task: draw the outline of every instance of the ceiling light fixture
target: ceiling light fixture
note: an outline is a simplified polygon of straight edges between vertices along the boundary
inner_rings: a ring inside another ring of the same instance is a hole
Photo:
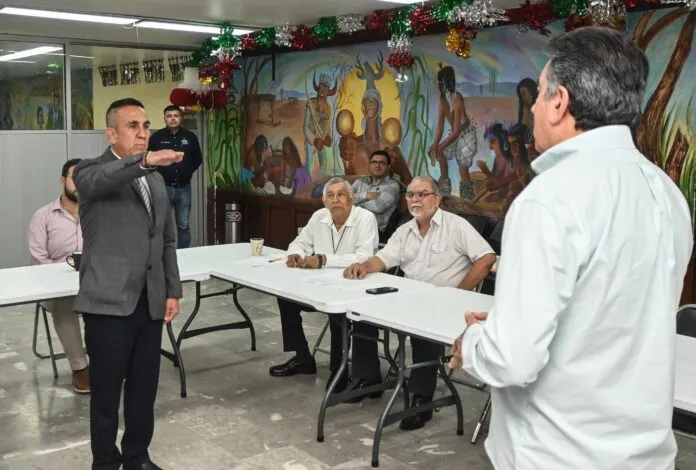
[[[144,20],[136,23],[135,26],[140,28],[168,30],[216,35],[220,34],[221,30],[220,26],[179,23],[154,21],[150,20]],[[254,31],[250,29],[234,28],[233,33],[235,35],[245,35]]]
[[[11,7],[5,7],[0,10],[0,14],[5,14],[39,18],[79,21],[86,22],[120,25],[130,25],[137,21],[137,18],[132,18],[113,16],[97,15],[54,11],[31,9]]]
[[[17,52],[0,56],[0,62],[14,61],[15,60],[33,56],[38,55],[45,54],[57,51],[62,49],[62,47],[48,46],[44,46]]]

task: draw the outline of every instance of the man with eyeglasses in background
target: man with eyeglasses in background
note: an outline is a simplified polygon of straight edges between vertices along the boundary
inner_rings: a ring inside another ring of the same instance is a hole
[[[430,177],[420,176],[413,179],[407,189],[406,198],[409,210],[414,218],[398,228],[382,250],[365,262],[351,265],[344,272],[345,277],[351,279],[363,279],[367,274],[383,271],[398,265],[408,278],[430,283],[442,287],[455,287],[472,291],[487,275],[496,261],[496,255],[490,246],[476,230],[463,218],[439,208],[441,197],[437,182]],[[412,394],[411,406],[416,407],[432,401],[437,381],[437,366],[412,369],[409,381],[409,389]],[[439,344],[411,336],[412,363],[432,361],[444,355],[444,347]],[[429,410],[404,419],[400,422],[400,429],[407,431],[421,428],[432,418],[433,412]]]
[[[375,215],[378,225],[380,242],[386,242],[391,234],[386,232],[389,221],[399,202],[400,187],[398,182],[390,177],[391,164],[389,154],[383,150],[377,150],[372,153],[370,160],[370,176],[361,177],[354,182],[352,188],[355,195],[355,205],[370,211]]]

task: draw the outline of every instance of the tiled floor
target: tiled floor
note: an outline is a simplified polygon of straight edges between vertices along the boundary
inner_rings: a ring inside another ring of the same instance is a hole
[[[367,400],[359,405],[342,405],[328,410],[324,444],[316,443],[316,418],[328,372],[328,356],[318,354],[319,372],[317,377],[271,378],[267,371],[269,366],[283,360],[280,326],[275,299],[244,290],[239,297],[256,325],[258,350],[249,352],[249,334],[246,330],[218,332],[184,341],[183,351],[189,382],[187,399],[180,399],[178,373],[167,360],[162,363],[155,435],[151,448],[152,458],[166,470],[251,470],[272,469],[295,470],[370,468],[370,455],[375,423],[387,399]],[[49,361],[36,360],[31,351],[31,335],[33,324],[33,305],[0,309],[3,324],[0,335],[0,470],[80,470],[90,468],[88,416],[88,398],[74,395],[70,390],[70,375],[66,361],[59,361],[59,379],[54,382]],[[422,430],[404,434],[395,425],[386,429],[382,439],[380,469],[448,469],[467,470],[490,469],[481,444],[474,446],[467,441],[487,396],[481,392],[459,386],[465,413],[465,437],[455,436],[454,408],[444,409]],[[230,296],[203,300],[201,312],[193,326],[203,326],[238,317]],[[680,470],[696,469],[696,442],[678,437]],[[320,313],[305,314],[305,327],[311,342],[319,333],[325,318]],[[188,285],[182,307],[183,314],[175,321],[175,330],[181,327],[191,307],[192,286]],[[204,285],[204,292],[218,290],[225,285],[212,282]],[[38,344],[46,345],[42,335]]]

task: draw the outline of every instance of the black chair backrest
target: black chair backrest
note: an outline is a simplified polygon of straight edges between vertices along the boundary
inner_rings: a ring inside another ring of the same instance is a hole
[[[485,237],[485,231],[488,224],[489,223],[487,218],[483,216],[476,215],[465,214],[461,216],[466,219],[473,227],[480,234]]]
[[[676,319],[677,323],[676,330],[677,334],[696,338],[696,304],[688,304],[690,305],[685,305],[679,308]]]

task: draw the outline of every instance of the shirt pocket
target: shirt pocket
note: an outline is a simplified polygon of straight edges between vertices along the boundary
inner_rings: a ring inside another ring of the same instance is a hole
[[[417,258],[419,250],[419,246],[411,243],[404,243],[401,248],[400,253],[401,265],[405,265],[413,261]]]
[[[433,244],[431,248],[429,259],[428,266],[432,268],[438,268],[442,269],[450,265],[458,254],[447,244]]]

